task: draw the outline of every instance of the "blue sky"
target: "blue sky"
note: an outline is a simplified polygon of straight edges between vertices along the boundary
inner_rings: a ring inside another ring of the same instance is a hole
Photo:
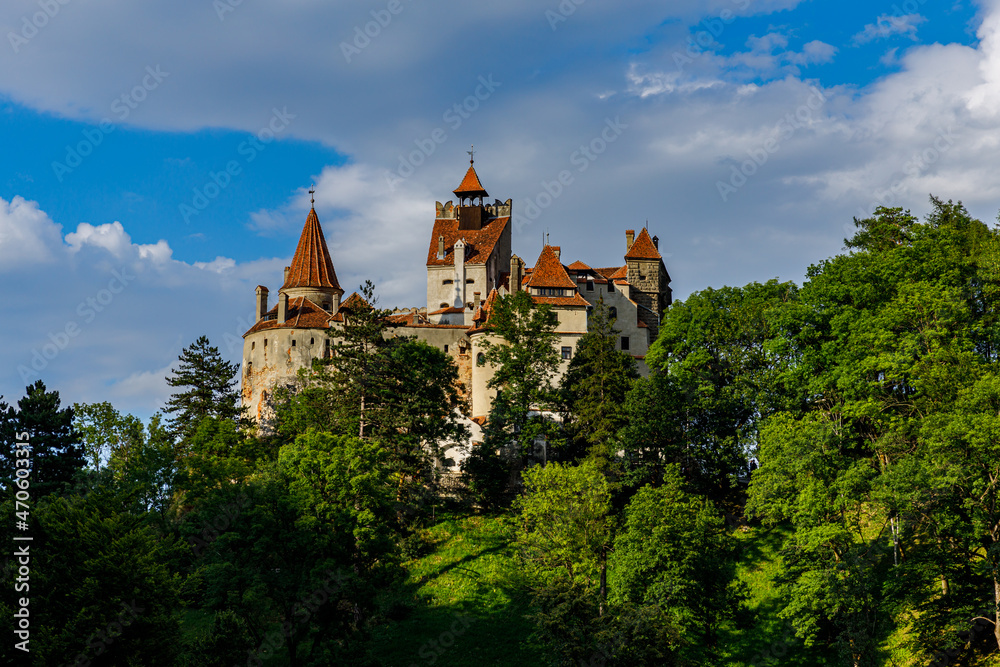
[[[236,362],[257,283],[276,288],[309,208],[308,188],[316,184],[316,204],[344,287],[373,278],[386,306],[424,306],[424,265],[435,200],[447,200],[464,173],[469,145],[476,144],[476,168],[492,197],[515,200],[514,251],[533,263],[545,231],[566,257],[605,267],[621,261],[625,229],[647,224],[660,239],[678,298],[707,287],[779,278],[801,282],[808,264],[840,251],[854,215],[866,215],[879,203],[926,212],[928,194],[963,200],[974,214],[992,223],[1000,206],[994,155],[1000,132],[1000,6],[995,2],[824,2],[795,0],[557,1],[517,0],[490,6],[409,0],[342,3],[158,2],[126,6],[106,0],[7,0],[0,10],[0,278],[3,282],[0,394],[14,400],[38,377],[72,401],[110,400],[121,409],[148,417],[169,394],[163,379],[182,348],[204,332]],[[554,182],[567,170],[573,181],[554,195]]]

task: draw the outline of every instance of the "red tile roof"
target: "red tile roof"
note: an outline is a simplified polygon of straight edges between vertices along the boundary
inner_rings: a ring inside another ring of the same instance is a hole
[[[354,311],[371,309],[373,307],[367,301],[356,292],[354,292],[345,300],[341,304],[337,314],[330,319],[339,323],[344,321],[344,314]]]
[[[485,198],[488,194],[482,185],[472,164],[470,166],[461,183],[453,192],[456,196],[471,197],[480,196]]]
[[[510,217],[493,218],[484,224],[481,230],[458,230],[459,223],[458,219],[440,218],[435,221],[428,253],[427,266],[454,265],[454,244],[461,238],[466,242],[466,264],[485,264],[490,256],[510,221]],[[445,254],[443,258],[438,258],[438,238],[444,236]]]
[[[527,283],[529,287],[536,288],[542,287],[551,288],[576,289],[576,283],[569,276],[564,266],[560,263],[556,251],[556,247],[545,245],[530,275],[530,279]]]
[[[305,297],[297,297],[289,300],[288,310],[285,323],[279,325],[277,319],[278,305],[273,306],[264,318],[260,320],[243,336],[263,330],[278,328],[298,328],[325,329],[329,327],[330,314]]]
[[[627,280],[627,266],[623,266],[618,268],[615,272],[607,276],[608,280],[613,280],[617,282]]]
[[[618,266],[620,267],[598,268],[594,269],[597,273],[602,275],[606,278],[611,279],[620,271],[622,271],[625,267]]]
[[[591,267],[581,261],[577,260],[568,266],[567,268],[571,270],[578,271],[582,271],[593,270]]]
[[[337,278],[329,251],[315,210],[311,208],[301,235],[286,279],[282,288],[311,287],[331,288],[342,291]]]
[[[554,306],[577,306],[586,307],[590,305],[584,298],[575,292],[571,297],[555,297],[539,296],[531,295],[535,304],[548,304]]]
[[[647,228],[643,228],[634,242],[625,255],[625,259],[663,259],[649,236]]]

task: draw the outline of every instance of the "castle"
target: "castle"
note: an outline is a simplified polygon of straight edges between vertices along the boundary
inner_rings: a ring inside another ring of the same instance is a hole
[[[558,347],[562,358],[560,375],[566,370],[579,340],[588,330],[588,315],[601,297],[616,320],[620,348],[637,359],[640,372],[648,374],[643,358],[659,331],[660,318],[671,301],[670,278],[658,249],[658,239],[646,230],[626,230],[624,265],[596,269],[580,261],[564,265],[559,246],[544,245],[533,268],[512,252],[512,200],[487,202],[488,195],[471,163],[455,193],[456,201],[438,202],[427,255],[427,307],[395,311],[389,322],[397,334],[412,336],[440,349],[455,359],[471,412],[463,416],[475,442],[481,441],[481,430],[496,392],[486,386],[494,371],[481,363],[481,347],[490,334],[484,327],[494,300],[517,290],[528,290],[536,304],[549,304],[557,316]],[[276,386],[295,384],[299,369],[310,367],[313,359],[329,357],[331,341],[327,330],[343,322],[343,310],[365,303],[356,292],[345,299],[315,208],[309,212],[290,266],[286,266],[276,305],[269,306],[269,290],[263,286],[256,287],[255,325],[244,334],[241,380],[241,400],[258,423],[270,419],[270,396]]]

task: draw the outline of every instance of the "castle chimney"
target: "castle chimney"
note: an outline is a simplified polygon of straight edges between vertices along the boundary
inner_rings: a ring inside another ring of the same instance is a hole
[[[268,289],[262,285],[258,285],[255,291],[256,293],[256,320],[259,321],[265,316],[268,310]]]
[[[338,292],[334,292],[332,302],[331,316],[336,315],[339,311],[341,303],[341,294]]]
[[[658,251],[658,243],[659,241],[658,236],[653,236],[652,239],[654,246]]]
[[[555,246],[551,247],[553,248],[556,258],[561,261],[561,247],[559,246]]]
[[[480,308],[481,302],[481,292],[477,291],[474,293],[474,297],[473,314]]]
[[[444,239],[443,235],[439,236],[438,251],[437,258],[442,260],[445,256],[445,246]]]
[[[510,262],[509,292],[513,294],[521,289],[523,265],[520,258],[516,255],[512,255]]]
[[[282,291],[279,295],[277,318],[278,325],[285,323],[287,319],[288,307],[288,295]]]
[[[283,280],[284,280],[284,284],[287,284],[288,280],[288,275],[290,271],[290,266],[286,266],[284,269]]]
[[[626,253],[630,249],[634,242],[635,232],[634,230],[626,230],[626,236],[627,242]]]

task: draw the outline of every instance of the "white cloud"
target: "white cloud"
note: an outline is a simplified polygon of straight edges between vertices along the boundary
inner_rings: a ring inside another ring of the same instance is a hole
[[[918,26],[928,20],[923,16],[919,14],[894,15],[882,14],[876,19],[876,23],[865,25],[864,29],[852,37],[853,44],[863,44],[882,39],[886,39],[896,35],[903,35],[916,42]]]
[[[14,196],[10,202],[0,199],[0,273],[18,271],[25,267],[52,262],[56,257],[62,244],[61,227],[57,225],[43,212],[38,208],[37,202],[27,201],[19,196]]]

